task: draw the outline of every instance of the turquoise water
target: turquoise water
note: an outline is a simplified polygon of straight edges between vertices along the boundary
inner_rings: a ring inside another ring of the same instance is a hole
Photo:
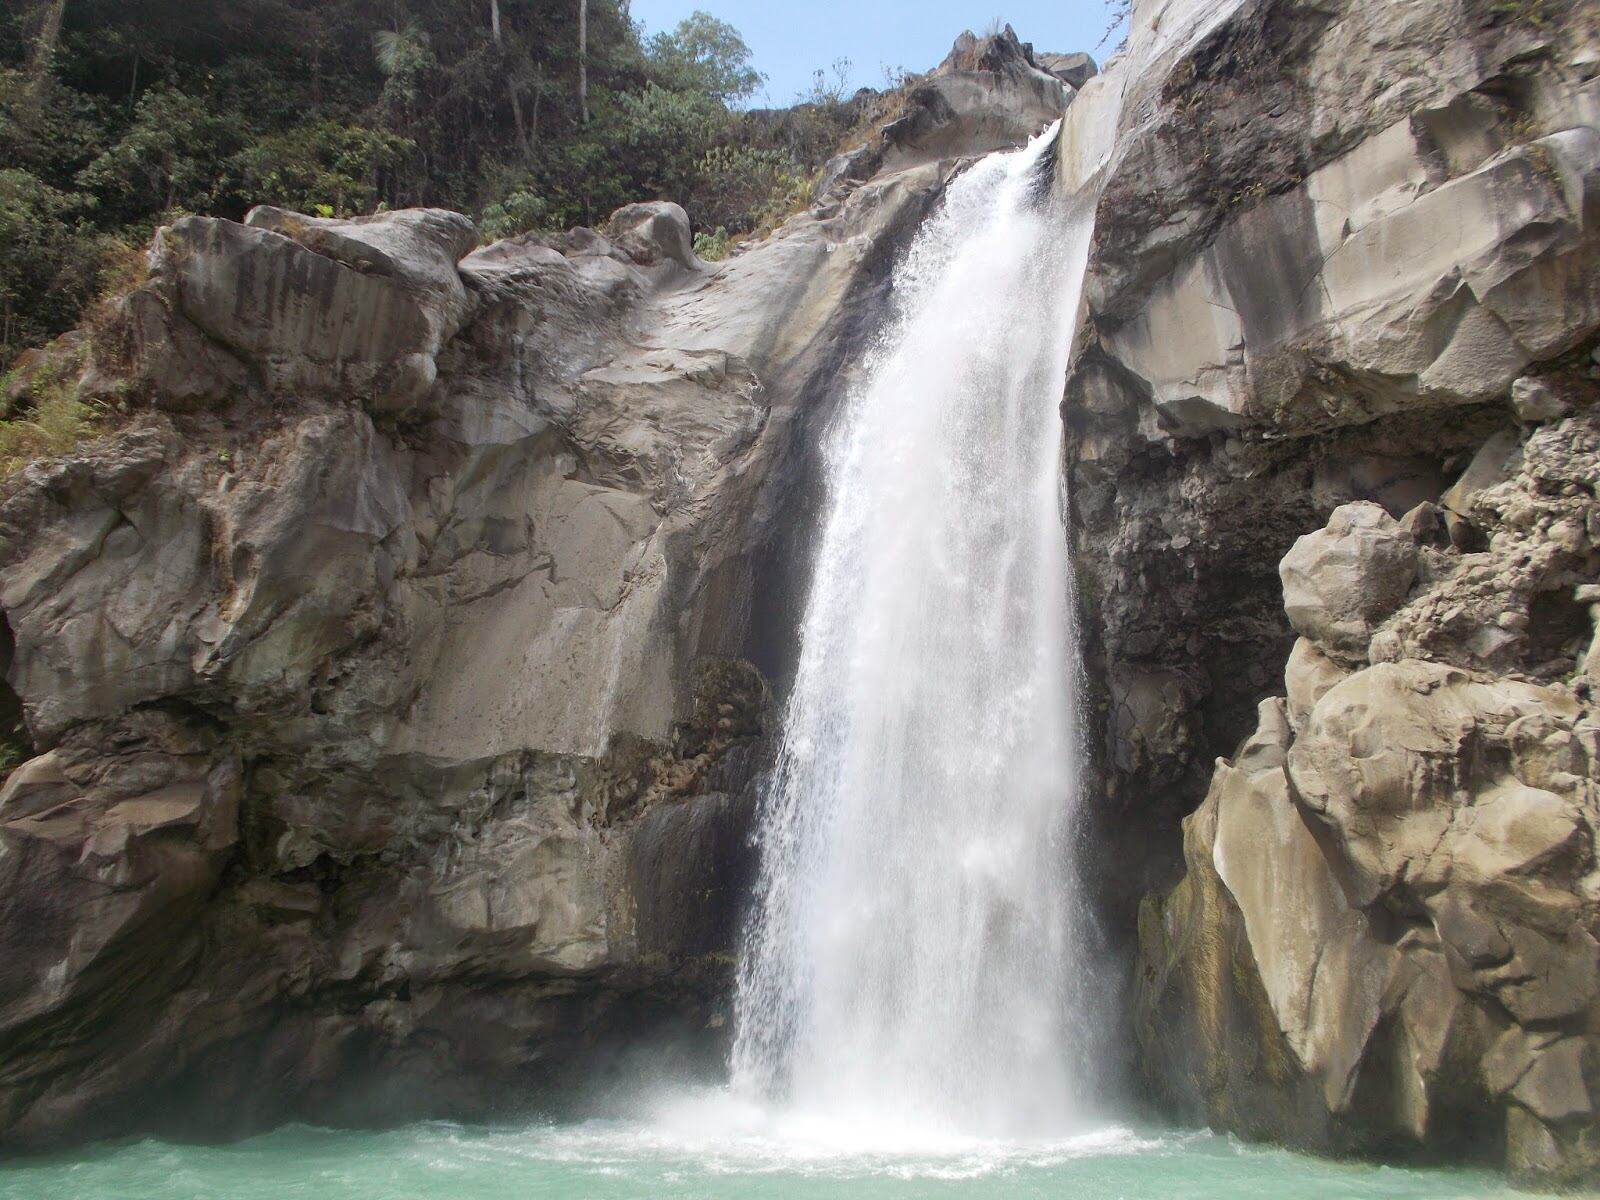
[[[2,1200],[575,1200],[922,1200],[1028,1200],[1036,1198],[1083,1200],[1385,1200],[1519,1196],[1488,1172],[1407,1169],[1320,1161],[1202,1133],[1162,1132],[1109,1124],[1072,1137],[1023,1144],[962,1139],[933,1143],[885,1138],[883,1132],[830,1128],[826,1122],[775,1122],[729,1115],[702,1104],[661,1120],[488,1128],[432,1123],[386,1132],[342,1132],[296,1127],[222,1147],[183,1146],[151,1141],[111,1145],[64,1157],[0,1167]]]

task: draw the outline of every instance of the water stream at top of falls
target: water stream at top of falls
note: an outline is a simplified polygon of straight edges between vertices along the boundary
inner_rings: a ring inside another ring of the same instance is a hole
[[[886,1135],[1033,1136],[1061,1132],[1086,1110],[1095,1024],[1087,982],[1086,917],[1072,867],[1078,756],[1072,589],[1061,486],[1061,401],[1092,219],[1054,196],[1047,172],[1055,128],[1023,150],[992,155],[957,179],[893,276],[896,307],[825,445],[828,498],[778,762],[760,813],[761,876],[738,978],[734,1092]]]

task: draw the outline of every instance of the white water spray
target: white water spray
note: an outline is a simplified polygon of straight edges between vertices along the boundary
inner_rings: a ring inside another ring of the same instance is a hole
[[[826,446],[829,497],[779,762],[761,814],[762,874],[738,980],[734,1091],[860,1128],[1009,1137],[1059,1133],[1083,1112],[1090,1050],[1083,911],[1071,868],[1078,751],[1071,584],[1060,486],[1060,404],[1087,253],[1091,217],[1061,212],[1043,167],[1055,130],[1022,151],[989,157],[951,185],[943,210],[923,228],[894,280],[897,310]]]

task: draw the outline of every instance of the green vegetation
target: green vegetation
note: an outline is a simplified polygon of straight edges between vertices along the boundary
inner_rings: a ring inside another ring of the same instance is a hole
[[[82,362],[82,350],[57,353],[36,366],[20,367],[0,379],[0,396],[6,405],[0,416],[0,480],[7,478],[37,458],[65,453],[97,433],[98,412],[77,398],[76,385]]]
[[[683,202],[700,230],[724,229],[729,241],[768,227],[788,212],[855,116],[841,83],[822,74],[802,106],[778,112],[742,110],[763,83],[737,30],[703,13],[648,38],[628,17],[625,0],[21,0],[0,7],[0,241],[0,363],[74,325],[120,264],[160,224],[185,211],[237,218],[261,202],[322,215],[353,215],[416,204],[452,207],[476,215],[491,238],[602,221],[621,204],[655,197]]]
[[[1542,29],[1550,20],[1544,9],[1544,0],[1496,0],[1491,6],[1491,12],[1498,21],[1516,24],[1523,24]]]
[[[728,257],[732,249],[731,238],[725,226],[719,226],[713,233],[700,233],[695,236],[693,248],[697,257],[708,262],[722,261]]]

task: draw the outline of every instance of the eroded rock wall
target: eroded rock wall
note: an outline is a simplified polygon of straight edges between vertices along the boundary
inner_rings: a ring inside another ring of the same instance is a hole
[[[1221,6],[1209,32],[1123,107],[1116,160],[1101,200],[1081,344],[1065,402],[1076,542],[1093,670],[1111,734],[1101,747],[1109,789],[1132,827],[1147,818],[1175,823],[1203,792],[1211,760],[1240,743],[1293,641],[1276,592],[1276,565],[1294,541],[1348,500],[1376,500],[1398,517],[1423,499],[1438,499],[1490,438],[1516,428],[1508,396],[1517,379],[1592,344],[1598,310],[1595,229],[1596,99],[1594,13],[1583,4],[1544,3],[1534,15],[1465,0],[1370,6],[1254,1]],[[1176,21],[1188,5],[1141,4],[1144,22]]]
[[[715,269],[695,259],[684,211],[664,202],[624,208],[605,229],[478,246],[473,225],[458,214],[416,210],[342,222],[258,208],[244,223],[186,217],[157,236],[147,281],[97,324],[82,392],[132,415],[123,429],[69,457],[31,466],[0,495],[0,601],[7,747],[24,758],[0,790],[0,1143],[15,1147],[148,1130],[230,1135],[286,1118],[355,1121],[497,1112],[559,1092],[575,1062],[600,1075],[606,1050],[663,1028],[713,1048],[726,1027],[727,982],[749,873],[752,787],[770,733],[772,684],[793,652],[788,613],[803,579],[805,508],[818,433],[847,372],[886,313],[889,266],[956,166],[944,146],[860,183],[847,181],[765,243]]]
[[[1591,5],[1434,0],[1378,5],[1267,0],[1200,5],[1139,4],[1135,34],[1203,7],[1202,35],[1124,103],[1100,206],[1080,342],[1064,405],[1075,548],[1095,703],[1105,904],[1128,924],[1143,893],[1135,1022],[1145,1082],[1171,1106],[1225,1128],[1319,1149],[1486,1155],[1546,1183],[1593,1177],[1595,1169],[1595,798],[1587,589],[1600,582],[1591,409],[1600,390],[1600,20]]]

